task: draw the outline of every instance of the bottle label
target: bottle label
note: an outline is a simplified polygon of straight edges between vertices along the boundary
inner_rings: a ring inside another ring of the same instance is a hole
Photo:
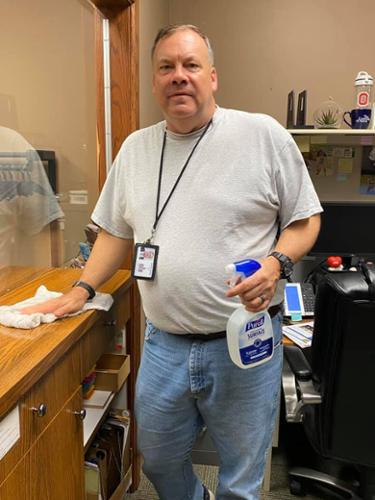
[[[245,324],[239,336],[239,349],[241,360],[244,365],[249,365],[257,363],[267,358],[271,358],[273,353],[273,338],[272,325],[271,328],[271,335],[265,330],[265,315],[263,314],[254,319],[253,319]]]
[[[369,104],[369,93],[365,91],[362,91],[358,93],[357,98],[357,106],[360,107],[367,107]]]

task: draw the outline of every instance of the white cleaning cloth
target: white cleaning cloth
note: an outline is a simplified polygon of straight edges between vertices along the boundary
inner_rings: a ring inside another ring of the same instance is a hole
[[[58,319],[53,313],[45,313],[22,314],[19,310],[29,306],[32,306],[63,295],[59,292],[50,291],[43,285],[37,289],[36,293],[33,297],[9,306],[0,306],[0,324],[5,326],[26,329],[31,329],[38,326],[42,323],[51,323]],[[68,316],[75,316],[87,310],[96,309],[108,311],[111,307],[113,303],[113,299],[111,295],[97,292],[93,299],[85,304],[81,310]]]

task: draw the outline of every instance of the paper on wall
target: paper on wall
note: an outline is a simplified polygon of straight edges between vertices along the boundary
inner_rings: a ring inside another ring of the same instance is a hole
[[[295,135],[294,137],[295,141],[299,148],[302,154],[310,151],[310,137],[306,135]]]
[[[348,158],[342,158],[338,160],[337,173],[342,174],[349,174],[353,172],[353,160]]]
[[[311,144],[326,144],[328,141],[327,135],[315,135],[317,136],[312,135],[310,141]]]

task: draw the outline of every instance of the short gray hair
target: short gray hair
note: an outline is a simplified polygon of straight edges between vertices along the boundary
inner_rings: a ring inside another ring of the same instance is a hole
[[[200,30],[197,26],[189,24],[176,24],[172,25],[169,25],[159,30],[155,38],[151,52],[151,57],[153,58],[157,44],[163,39],[166,38],[179,31],[189,30],[194,32],[198,34],[202,38],[206,45],[208,50],[209,61],[213,66],[214,62],[214,56],[211,44],[208,37]]]

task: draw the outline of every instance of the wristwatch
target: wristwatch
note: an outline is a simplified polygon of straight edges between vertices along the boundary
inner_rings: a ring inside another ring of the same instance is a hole
[[[279,261],[280,265],[280,278],[284,279],[288,279],[292,274],[294,266],[294,264],[292,260],[287,256],[279,252],[275,251],[271,253],[267,256],[271,256],[275,258]]]
[[[73,285],[73,287],[79,287],[83,288],[88,292],[89,296],[88,295],[88,300],[91,300],[95,297],[96,293],[93,287],[87,283],[83,281],[76,281]]]

